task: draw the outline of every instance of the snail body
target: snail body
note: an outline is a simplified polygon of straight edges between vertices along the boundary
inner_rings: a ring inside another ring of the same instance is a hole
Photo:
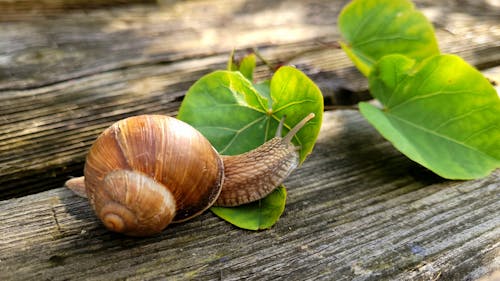
[[[296,132],[315,115],[310,114],[295,126],[283,139],[280,135],[283,124],[281,121],[276,137],[257,148],[244,154],[232,156],[220,156],[207,139],[191,126],[175,118],[159,115],[143,115],[126,118],[117,122],[105,130],[92,145],[87,156],[84,171],[84,177],[70,179],[65,185],[80,195],[87,197],[96,214],[108,229],[133,236],[146,236],[161,232],[168,224],[187,220],[200,214],[215,204],[221,206],[236,206],[261,199],[271,192],[298,166],[299,160],[298,149],[290,142]]]

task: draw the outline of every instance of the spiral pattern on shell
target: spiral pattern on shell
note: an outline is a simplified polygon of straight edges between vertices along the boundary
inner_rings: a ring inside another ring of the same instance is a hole
[[[200,133],[187,124],[174,118],[158,115],[141,115],[119,121],[104,131],[92,146],[87,157],[84,172],[87,195],[96,213],[108,229],[130,235],[141,236],[158,233],[171,222],[180,222],[196,216],[210,207],[220,194],[223,178],[223,166],[222,161],[213,147]]]

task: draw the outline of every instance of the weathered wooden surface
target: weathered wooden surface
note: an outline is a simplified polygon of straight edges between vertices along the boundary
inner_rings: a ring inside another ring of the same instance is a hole
[[[48,6],[29,4],[36,1],[23,1],[24,5],[2,0],[0,4],[0,11],[7,11],[0,16],[0,200],[61,186],[72,175],[80,175],[86,151],[98,133],[113,122],[126,116],[145,113],[175,114],[184,93],[193,82],[211,70],[223,68],[232,47],[242,49],[256,46],[273,62],[288,60],[309,75],[321,87],[327,102],[355,103],[358,98],[366,98],[366,79],[362,78],[341,50],[324,47],[340,38],[335,23],[339,11],[347,1],[175,1],[164,1],[162,5],[150,4],[98,8],[100,1],[90,1],[87,9],[83,0],[67,1],[69,6],[83,8],[66,10],[59,0]],[[500,64],[500,8],[485,1],[416,1],[418,5],[435,24],[441,48],[444,52],[457,53],[476,66],[486,68]],[[258,68],[258,78],[268,75],[263,65]]]
[[[158,236],[146,239],[132,239],[109,233],[96,221],[86,202],[60,187],[71,175],[81,175],[85,153],[98,134],[111,123],[126,116],[147,113],[175,114],[185,92],[193,82],[212,70],[223,68],[230,50],[256,47],[273,63],[287,61],[305,72],[321,87],[327,103],[348,104],[367,98],[366,83],[341,51],[330,46],[340,38],[335,24],[338,13],[346,1],[297,0],[265,1],[145,1],[59,0],[48,3],[31,0],[16,1],[0,0],[0,200],[0,230],[0,280],[23,279],[49,280],[175,279],[218,280],[258,279],[371,280],[474,280],[500,270],[500,171],[482,180],[458,182],[443,180],[401,155],[354,111],[338,111],[326,113],[324,125],[314,153],[288,180],[289,196],[284,216],[271,231],[251,232],[236,229],[208,212],[188,223],[173,226]],[[500,6],[497,1],[419,0],[415,2],[434,23],[442,51],[460,55],[500,83],[500,33]],[[258,65],[257,78],[270,75],[265,66]],[[47,189],[52,190],[26,196]]]
[[[289,195],[285,214],[271,230],[256,232],[239,230],[208,212],[190,222],[172,226],[158,236],[145,239],[133,239],[109,233],[96,221],[85,200],[62,188],[16,199],[0,202],[0,279],[66,280],[71,279],[107,280],[128,278],[132,280],[153,279],[238,280],[350,280],[473,280],[500,268],[498,257],[500,252],[500,172],[482,180],[457,182],[442,180],[400,154],[387,142],[355,111],[337,111],[327,113],[316,149],[308,161],[287,180]]]

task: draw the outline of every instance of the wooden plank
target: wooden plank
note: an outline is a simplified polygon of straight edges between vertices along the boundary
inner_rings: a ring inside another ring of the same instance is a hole
[[[121,5],[113,8],[73,9],[46,17],[20,9],[12,9],[11,17],[19,16],[22,21],[11,20],[1,23],[0,42],[0,200],[61,186],[71,175],[80,176],[86,150],[97,135],[111,123],[127,116],[146,113],[175,114],[185,92],[193,82],[211,70],[223,68],[229,51],[234,47],[244,49],[256,45],[271,62],[287,61],[305,72],[321,87],[327,103],[354,104],[360,99],[367,99],[366,82],[341,50],[324,47],[340,38],[334,22],[345,1],[275,1],[272,6],[266,1],[246,2],[233,0],[229,6],[225,0],[213,1],[181,1],[164,5]],[[460,54],[472,63],[482,68],[500,63],[500,30],[498,20],[498,9],[472,1],[415,1],[435,24],[442,51]],[[265,66],[260,65],[256,71],[259,79],[270,75]],[[0,5],[9,5],[10,1],[0,1]],[[74,1],[75,6],[82,1]]]
[[[445,181],[403,156],[386,141],[355,111],[328,112],[314,154],[287,181],[289,196],[284,216],[270,231],[248,232],[233,227],[208,212],[190,222],[172,226],[159,236],[143,239],[128,238],[107,232],[95,218],[86,201],[59,187],[71,175],[80,175],[86,151],[97,135],[112,122],[127,116],[145,113],[175,114],[185,92],[194,81],[211,70],[223,68],[229,51],[234,47],[243,50],[256,45],[272,63],[289,62],[307,73],[322,89],[327,103],[353,104],[368,97],[366,83],[340,49],[326,48],[339,39],[335,18],[346,1],[295,0],[265,1],[99,1],[18,1],[0,0],[0,195],[0,199],[55,188],[49,191],[0,202],[0,280],[44,280],[179,279],[214,280],[260,279],[369,280],[461,280],[488,279],[490,275],[500,271],[500,170],[485,179],[473,181]],[[500,8],[492,1],[441,1],[419,0],[415,3],[434,22],[442,51],[460,55],[497,81],[500,62]],[[270,75],[265,66],[259,65],[256,76],[260,79]]]
[[[473,280],[499,270],[498,255],[500,251],[500,170],[486,178],[473,181],[445,181],[403,156],[386,141],[355,111],[341,110],[327,113],[314,153],[286,182],[289,192],[285,214],[271,230],[253,232],[237,229],[208,212],[188,222],[171,226],[158,236],[141,239],[129,238],[106,231],[95,218],[86,201],[61,188],[25,197],[0,202],[0,279],[72,280],[76,279],[95,280],[193,279],[200,280],[290,280],[353,280]]]
[[[180,2],[172,6],[134,5],[111,9],[74,11],[52,18],[3,23],[0,44],[2,67],[0,73],[3,78],[0,89],[19,89],[32,88],[115,69],[126,68],[145,64],[166,63],[187,58],[205,56],[216,53],[226,53],[231,49],[294,43],[322,39],[335,40],[339,38],[335,20],[345,1],[275,1],[275,5],[267,5],[267,1],[259,1],[253,5],[246,5],[244,1],[234,1],[228,6],[226,1],[210,1]],[[444,52],[460,54],[476,65],[498,63],[498,20],[499,10],[486,6],[478,12],[474,1],[455,1],[432,3],[425,1],[415,1],[437,27],[438,37]],[[342,53],[330,55],[332,60],[342,59],[338,66],[352,66]]]
[[[122,5],[139,4],[154,4],[163,1],[143,0],[55,0],[47,1],[25,0],[18,0],[14,1],[8,0],[0,0],[0,10],[2,13],[0,21],[5,21],[9,20],[14,21],[26,20],[36,18],[40,18],[53,16],[73,10],[79,10],[88,9],[86,10],[114,7]]]
[[[160,8],[153,5],[134,5],[116,8],[69,12],[50,19],[33,19],[29,21],[3,23],[0,37],[0,198],[7,198],[58,186],[71,175],[77,175],[81,173],[85,153],[90,144],[101,131],[111,123],[123,117],[145,113],[175,114],[184,93],[192,83],[210,70],[224,67],[231,45],[238,45],[250,37],[258,38],[253,42],[243,42],[242,46],[270,44],[283,44],[271,49],[283,55],[294,53],[301,49],[310,48],[314,43],[299,45],[300,40],[311,39],[325,33],[318,26],[297,24],[295,32],[303,31],[303,35],[296,39],[281,39],[277,35],[283,32],[286,23],[272,22],[271,15],[261,17],[264,27],[257,31],[252,30],[256,24],[250,15],[241,14],[239,20],[231,18],[226,24],[232,29],[223,28],[223,19],[242,6],[243,2],[226,5],[221,2],[196,1]],[[226,40],[232,33],[240,35],[232,40]],[[295,7],[290,13],[297,14],[300,7]],[[280,16],[283,11],[278,11],[274,16]],[[260,66],[259,73],[266,75]],[[212,17],[204,16],[208,11]]]

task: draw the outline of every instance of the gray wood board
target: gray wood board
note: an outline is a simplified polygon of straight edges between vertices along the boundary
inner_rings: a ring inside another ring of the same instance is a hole
[[[366,79],[359,74],[343,52],[329,46],[339,38],[336,17],[347,1],[296,0],[266,1],[224,1],[161,1],[139,4],[113,1],[104,6],[104,1],[54,1],[44,6],[37,1],[24,0],[19,2],[1,1],[0,31],[0,200],[61,186],[71,176],[81,175],[86,151],[99,133],[113,122],[128,116],[147,113],[175,114],[185,92],[193,82],[212,70],[224,68],[229,52],[233,47],[239,49],[238,56],[243,55],[248,47],[257,47],[273,63],[284,61],[295,65],[311,77],[320,87],[327,102],[351,104],[368,96]],[[481,69],[500,64],[500,10],[486,1],[437,1],[417,0],[416,4],[436,26],[437,36],[443,52],[458,54]],[[257,79],[268,77],[269,73],[264,65],[258,65]]]
[[[289,194],[284,215],[272,229],[258,232],[237,229],[208,212],[188,222],[171,226],[158,236],[141,239],[130,238],[108,232],[96,219],[85,200],[62,188],[24,197],[0,202],[0,280],[28,279],[45,280],[110,280],[117,279],[138,280],[151,279],[236,280],[351,280],[474,280],[500,269],[498,257],[500,249],[500,170],[486,178],[472,181],[448,181],[441,179],[399,153],[386,141],[355,111],[340,110],[333,112],[327,112],[318,142],[312,155],[286,182]]]

